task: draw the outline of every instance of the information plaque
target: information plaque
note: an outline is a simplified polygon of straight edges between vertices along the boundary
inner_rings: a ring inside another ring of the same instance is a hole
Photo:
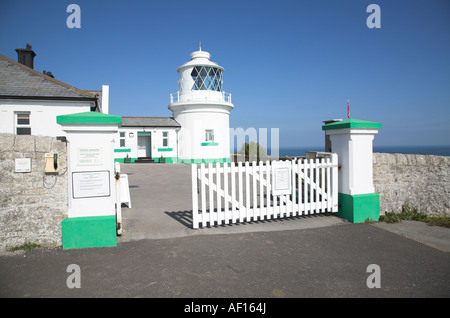
[[[273,161],[272,164],[272,195],[287,195],[291,194],[291,166],[290,162],[277,162]]]
[[[96,166],[103,165],[103,148],[97,148],[92,147],[88,148],[77,148],[77,165],[80,166]]]
[[[73,196],[74,199],[84,198],[103,197],[107,197],[111,195],[110,186],[110,180],[109,171],[92,171],[88,172],[72,172]]]
[[[22,173],[31,172],[31,158],[16,158],[15,161],[15,172],[18,173]]]

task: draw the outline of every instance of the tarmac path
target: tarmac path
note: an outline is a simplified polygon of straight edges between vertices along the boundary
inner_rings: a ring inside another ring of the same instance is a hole
[[[42,248],[13,255],[0,257],[0,297],[103,297],[234,298],[256,298],[365,297],[441,297],[450,298],[450,254],[369,224],[346,224],[335,226],[295,230],[209,235],[199,235],[165,239],[148,239],[120,243],[115,247],[109,247],[67,250]],[[71,263],[80,267],[80,288],[68,288],[67,283],[70,274],[66,270]],[[379,266],[380,288],[368,288],[367,281],[370,274],[366,271],[371,263]]]

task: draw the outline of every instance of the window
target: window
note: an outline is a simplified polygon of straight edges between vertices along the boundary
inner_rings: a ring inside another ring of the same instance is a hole
[[[222,92],[222,70],[218,68],[207,66],[195,66],[191,73],[191,75],[194,81],[194,86],[193,84],[192,90],[210,90]]]
[[[206,129],[205,132],[205,142],[214,142],[214,130],[212,129]]]
[[[162,138],[163,146],[164,147],[168,147],[168,133],[169,132],[165,131],[163,133],[162,131],[163,140]]]
[[[120,132],[120,147],[124,147],[126,146],[125,139],[125,132]]]
[[[31,135],[30,115],[30,113],[24,113],[16,113],[16,134],[19,135]]]

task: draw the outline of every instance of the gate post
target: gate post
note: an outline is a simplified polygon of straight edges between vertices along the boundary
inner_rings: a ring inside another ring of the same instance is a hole
[[[379,123],[364,121],[355,119],[349,119],[341,121],[335,122],[323,125],[322,128],[330,139],[331,143],[331,152],[338,153],[338,162],[340,166],[338,177],[338,197],[339,205],[338,216],[346,219],[353,223],[361,223],[368,219],[374,221],[378,221],[379,217],[379,195],[374,192],[373,179],[373,142],[374,136],[382,125]]]
[[[122,121],[122,117],[94,112],[81,113],[57,116],[57,122],[66,133],[67,144],[68,204],[68,216],[62,223],[62,235],[63,249],[108,246],[116,246],[117,242],[116,234],[114,160],[114,137]]]

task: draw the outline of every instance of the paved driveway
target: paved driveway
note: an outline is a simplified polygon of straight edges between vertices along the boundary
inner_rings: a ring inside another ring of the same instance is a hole
[[[126,241],[143,239],[148,238],[164,238],[184,236],[190,231],[191,213],[191,195],[190,191],[191,177],[190,165],[174,164],[160,164],[142,163],[140,164],[121,164],[121,174],[128,174],[131,202],[131,208],[122,207],[123,229],[123,233],[119,241]]]
[[[250,223],[229,225],[192,230],[191,169],[191,165],[179,164],[136,163],[134,164],[121,164],[121,173],[128,175],[132,208],[122,207],[123,233],[117,242],[122,242],[147,239],[169,238],[203,234],[222,234],[252,232],[286,230],[312,228],[344,224],[348,222],[333,215],[326,215],[322,214],[310,216]]]
[[[122,208],[123,224],[123,235],[118,238],[118,243],[146,239],[172,238],[196,235],[225,234],[278,231],[317,228],[349,224],[349,222],[338,217],[334,214],[319,214],[283,219],[228,225],[197,229],[192,229],[191,169],[191,165],[181,164],[121,164],[121,172],[128,174],[132,208]],[[405,221],[397,224],[375,223],[374,226],[402,235],[446,252],[450,252],[450,229],[429,226],[421,222]]]
[[[268,302],[267,309],[268,317],[281,316],[288,304],[288,312],[303,310],[301,300],[295,299],[279,302],[270,302],[270,297],[302,298],[317,297],[437,297],[450,298],[450,254],[368,224],[348,224],[343,225],[301,230],[246,233],[227,235],[199,235],[169,239],[155,239],[124,242],[115,247],[109,247],[67,250],[42,248],[9,256],[0,257],[0,297],[141,297],[194,298],[168,302],[158,299],[149,305],[153,311],[161,309],[166,315],[183,316],[186,303],[217,304],[222,297],[227,302]],[[380,267],[381,288],[367,288],[368,275],[367,268],[371,263]],[[80,266],[81,288],[67,288],[67,282],[71,275],[67,270],[69,263]],[[339,306],[335,304],[330,310],[349,311],[349,306]],[[414,306],[405,307],[400,304],[397,309],[403,313]],[[243,298],[263,298],[253,300]]]

